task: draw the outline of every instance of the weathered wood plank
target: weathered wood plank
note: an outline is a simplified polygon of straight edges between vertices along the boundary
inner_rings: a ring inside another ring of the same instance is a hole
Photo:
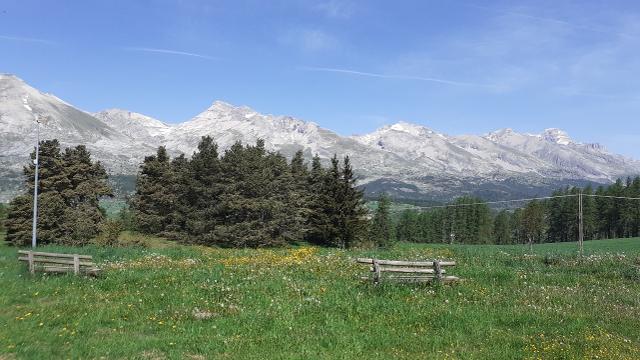
[[[380,260],[376,259],[379,265],[406,266],[429,267],[434,267],[434,261],[417,262],[419,261],[408,261],[386,260]],[[374,259],[368,258],[359,258],[355,260],[359,263],[368,264],[373,264]],[[455,266],[455,261],[440,261],[440,266]]]
[[[58,258],[69,258],[73,259],[76,255],[81,259],[92,259],[91,255],[69,254],[54,253],[40,252],[34,252],[26,250],[19,250],[18,253],[20,254],[27,255],[31,253],[35,256],[60,257]]]
[[[406,267],[382,266],[381,266],[379,266],[379,270],[382,272],[389,272],[410,273],[414,273],[435,274],[437,270],[433,269],[420,268],[416,267],[414,268]],[[374,270],[373,266],[369,269],[374,272]]]
[[[34,263],[48,263],[57,264],[74,265],[74,261],[72,260],[68,260],[52,258],[42,258],[34,257],[33,260]],[[80,261],[78,265],[82,267],[87,266],[93,266],[96,265],[92,262],[84,262]],[[21,261],[30,261],[28,257],[19,257],[18,259]]]
[[[27,259],[29,266],[29,270],[31,274],[34,274],[35,272],[34,256],[33,252],[28,252],[28,256]]]
[[[73,263],[74,273],[77,275],[80,271],[80,260],[78,256],[76,254],[73,259]]]
[[[38,270],[40,270],[44,272],[57,273],[70,273],[74,271],[72,267],[68,267],[45,266]],[[95,275],[101,272],[101,269],[97,268],[81,268],[80,273],[86,274],[90,274]]]

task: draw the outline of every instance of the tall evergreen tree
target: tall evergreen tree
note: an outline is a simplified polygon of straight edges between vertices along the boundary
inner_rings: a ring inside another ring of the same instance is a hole
[[[535,242],[540,242],[546,237],[546,229],[545,208],[542,202],[534,200],[527,204],[522,213],[521,221],[523,234],[529,245],[531,251]]]
[[[98,205],[99,198],[113,195],[107,181],[107,172],[100,163],[92,161],[89,153],[84,146],[78,146],[61,153],[58,140],[45,140],[40,143],[40,153],[38,198],[39,202],[38,225],[38,244],[61,243],[80,245],[88,243],[98,232],[99,225],[105,218]],[[31,195],[33,191],[35,166],[31,164],[24,168],[27,192],[13,199],[7,221],[7,240],[16,245],[28,245],[31,239],[32,202]],[[30,156],[35,160],[35,150]]]
[[[158,149],[156,154],[145,158],[143,163],[140,167],[140,172],[137,178],[136,193],[133,199],[134,210],[134,216],[137,228],[144,233],[155,234],[162,234],[171,222],[171,215],[176,200],[174,190],[171,185],[173,183],[171,163],[165,147],[161,146]]]
[[[382,193],[378,199],[377,203],[377,207],[374,213],[369,232],[369,239],[374,242],[377,246],[385,248],[390,247],[393,241],[393,225],[390,216],[390,208],[391,202],[387,194]]]
[[[368,221],[367,218],[367,211],[364,206],[363,197],[363,191],[356,188],[356,181],[350,161],[350,157],[346,156],[343,161],[343,166],[338,189],[339,229],[338,243],[340,247],[347,248],[354,246],[364,239],[366,234]]]
[[[494,242],[497,244],[512,244],[512,235],[513,229],[511,225],[511,216],[507,210],[501,210],[496,216],[494,220]]]

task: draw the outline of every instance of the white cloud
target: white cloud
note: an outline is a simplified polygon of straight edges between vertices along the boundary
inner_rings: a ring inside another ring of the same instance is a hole
[[[491,87],[492,85],[464,82],[438,78],[428,77],[412,76],[402,75],[386,74],[366,72],[356,70],[335,68],[315,67],[307,67],[300,67],[301,70],[309,71],[328,72],[339,73],[351,75],[389,79],[410,80],[432,82],[449,85],[479,87]]]
[[[155,53],[166,54],[186,56],[201,58],[211,60],[218,60],[218,58],[206,55],[188,52],[174,50],[164,49],[153,48],[139,47],[125,47],[124,50],[143,52]]]
[[[36,38],[24,37],[12,36],[4,35],[0,35],[0,39],[5,40],[23,42],[29,42],[40,43],[50,45],[55,45],[58,43],[48,40],[40,39]]]

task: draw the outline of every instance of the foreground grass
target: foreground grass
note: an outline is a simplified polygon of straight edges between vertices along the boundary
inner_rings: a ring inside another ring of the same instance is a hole
[[[25,358],[189,359],[222,358],[247,359],[286,358],[461,358],[511,359],[516,358],[640,358],[640,270],[640,239],[596,241],[584,243],[587,255],[582,261],[575,256],[575,244],[549,244],[536,246],[536,255],[527,255],[521,246],[448,246],[402,244],[389,251],[341,251],[305,247],[275,250],[234,250],[176,246],[159,239],[152,239],[153,249],[71,248],[49,246],[49,250],[92,254],[106,272],[97,279],[70,276],[30,276],[16,258],[16,249],[0,245],[0,359]],[[358,256],[403,259],[453,258],[460,264],[452,272],[466,280],[457,285],[440,287],[390,284],[374,286],[356,279],[367,270],[351,261]]]

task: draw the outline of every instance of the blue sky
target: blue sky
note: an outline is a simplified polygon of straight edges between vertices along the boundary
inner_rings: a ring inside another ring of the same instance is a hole
[[[3,0],[0,4],[0,72],[13,73],[39,89],[50,92],[86,111],[116,107],[143,113],[171,123],[188,120],[218,99],[238,105],[246,105],[265,113],[293,115],[346,135],[359,134],[402,120],[418,123],[449,134],[482,133],[505,127],[536,133],[548,127],[560,127],[581,142],[600,142],[613,151],[640,158],[640,1],[473,1],[459,0],[379,1],[334,0],[210,1],[187,0],[137,1],[57,1]]]

